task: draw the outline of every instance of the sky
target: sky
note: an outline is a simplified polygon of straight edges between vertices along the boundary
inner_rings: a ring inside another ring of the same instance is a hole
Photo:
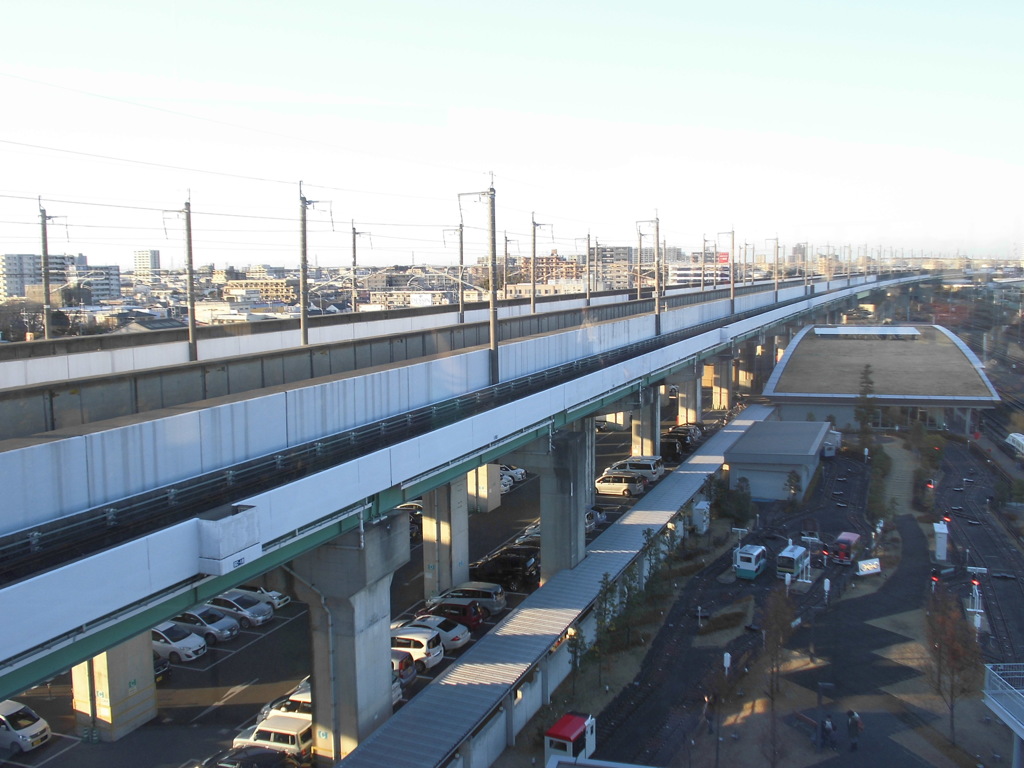
[[[242,267],[253,264],[295,267],[299,259],[300,194],[306,196],[309,262],[321,266],[351,266],[354,235],[358,265],[458,264],[458,225],[464,224],[466,263],[487,254],[488,206],[478,193],[495,188],[498,251],[529,256],[535,232],[538,252],[583,253],[587,235],[605,245],[653,244],[655,218],[665,244],[699,251],[704,238],[764,252],[805,242],[825,248],[1020,260],[1024,238],[1024,6],[1018,0],[846,2],[778,0],[704,2],[533,0],[503,3],[444,0],[147,2],[50,0],[45,6],[14,0],[5,4],[0,73],[0,253],[40,253],[40,206],[46,210],[50,253],[84,253],[92,264],[131,266],[135,249],[159,249],[165,269],[184,266],[184,202],[191,204],[194,263]]]

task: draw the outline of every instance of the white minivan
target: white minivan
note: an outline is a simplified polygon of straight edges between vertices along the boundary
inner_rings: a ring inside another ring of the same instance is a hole
[[[12,700],[5,700],[0,703],[0,751],[12,757],[22,752],[27,752],[40,746],[50,740],[51,732],[47,722],[30,708]]]
[[[606,469],[605,473],[620,471],[626,471],[638,473],[645,477],[651,482],[658,480],[664,473],[664,464],[661,457],[649,456],[632,456],[626,459],[616,462]]]
[[[312,753],[313,736],[312,727],[312,720],[310,716],[290,713],[274,712],[265,719],[238,734],[233,741],[232,748],[247,746],[258,746],[296,756],[301,759],[308,758]]]
[[[418,672],[422,672],[435,666],[443,659],[443,644],[439,633],[435,630],[426,628],[408,627],[399,627],[391,630],[391,648],[406,651],[411,654]]]

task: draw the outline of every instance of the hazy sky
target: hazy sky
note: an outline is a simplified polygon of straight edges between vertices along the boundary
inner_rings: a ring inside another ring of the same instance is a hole
[[[130,263],[135,248],[158,248],[169,268],[183,264],[183,223],[176,211],[191,199],[196,264],[298,264],[299,180],[308,199],[319,201],[309,213],[309,259],[323,265],[350,265],[354,219],[359,264],[456,263],[459,193],[496,189],[499,251],[507,231],[512,253],[530,253],[531,211],[536,213],[539,252],[579,252],[588,232],[603,243],[636,244],[637,220],[660,218],[663,241],[697,251],[704,236],[735,228],[738,247],[777,236],[787,248],[798,242],[1020,258],[1024,229],[1024,5],[1017,0],[972,3],[916,0],[676,2],[375,0],[371,2],[143,2],[51,0],[44,5],[12,0],[5,4],[0,68],[0,252],[40,252],[38,195],[47,211],[51,252],[84,252],[92,263]],[[469,262],[482,255],[487,207],[471,196],[461,198]]]

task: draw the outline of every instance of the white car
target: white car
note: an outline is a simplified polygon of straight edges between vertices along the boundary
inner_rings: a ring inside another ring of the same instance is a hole
[[[443,645],[440,634],[436,630],[424,628],[403,627],[391,630],[391,648],[406,651],[411,654],[418,671],[422,672],[435,666],[443,659]]]
[[[232,747],[258,746],[293,755],[302,759],[309,757],[312,753],[313,735],[311,717],[287,713],[273,713],[265,719],[239,733],[232,742]]]
[[[526,470],[512,465],[502,464],[499,465],[499,469],[502,474],[506,474],[512,477],[513,481],[520,482],[526,479],[527,474]]]
[[[172,618],[171,622],[186,631],[191,632],[203,638],[209,647],[220,641],[226,641],[235,638],[239,631],[239,624],[236,620],[213,608],[206,606],[197,606]]]
[[[233,590],[207,601],[207,605],[211,606],[233,618],[238,621],[242,629],[247,629],[251,626],[260,626],[272,620],[274,615],[273,607],[268,603],[260,601],[250,594],[237,590]]]
[[[471,632],[466,626],[447,617],[439,615],[425,614],[417,616],[411,620],[404,622],[403,626],[412,627],[419,627],[436,630],[440,634],[444,651],[450,651],[456,650],[466,645],[471,640]]]
[[[51,733],[48,723],[30,708],[12,700],[5,700],[0,703],[0,752],[13,757],[23,752],[27,752],[40,746],[50,739]]]
[[[183,661],[193,661],[206,653],[207,647],[206,643],[201,637],[170,622],[164,622],[151,630],[152,647],[160,657],[169,659],[173,663],[179,663]]]
[[[271,590],[257,585],[240,585],[234,589],[250,595],[258,600],[262,602],[269,603],[276,611],[286,605],[291,601],[291,597],[275,590]]]
[[[501,474],[500,479],[500,493],[503,494],[507,493],[513,489],[514,482],[511,476],[506,474]]]

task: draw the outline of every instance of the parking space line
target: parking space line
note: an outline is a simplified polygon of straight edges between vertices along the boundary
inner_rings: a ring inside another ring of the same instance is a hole
[[[19,766],[17,768],[38,768],[38,766],[42,766],[63,755],[73,748],[81,744],[81,739],[76,736],[53,732],[51,730],[51,742],[47,751],[47,756],[38,762],[26,763],[19,762],[7,757],[3,765]],[[52,740],[56,738],[66,739],[71,742],[56,752],[52,752]],[[26,756],[33,756],[33,752],[23,753]]]
[[[257,682],[259,678],[257,677],[250,681],[242,684],[231,687],[218,701],[208,707],[191,720],[190,723],[194,723],[201,718],[212,711]]]

